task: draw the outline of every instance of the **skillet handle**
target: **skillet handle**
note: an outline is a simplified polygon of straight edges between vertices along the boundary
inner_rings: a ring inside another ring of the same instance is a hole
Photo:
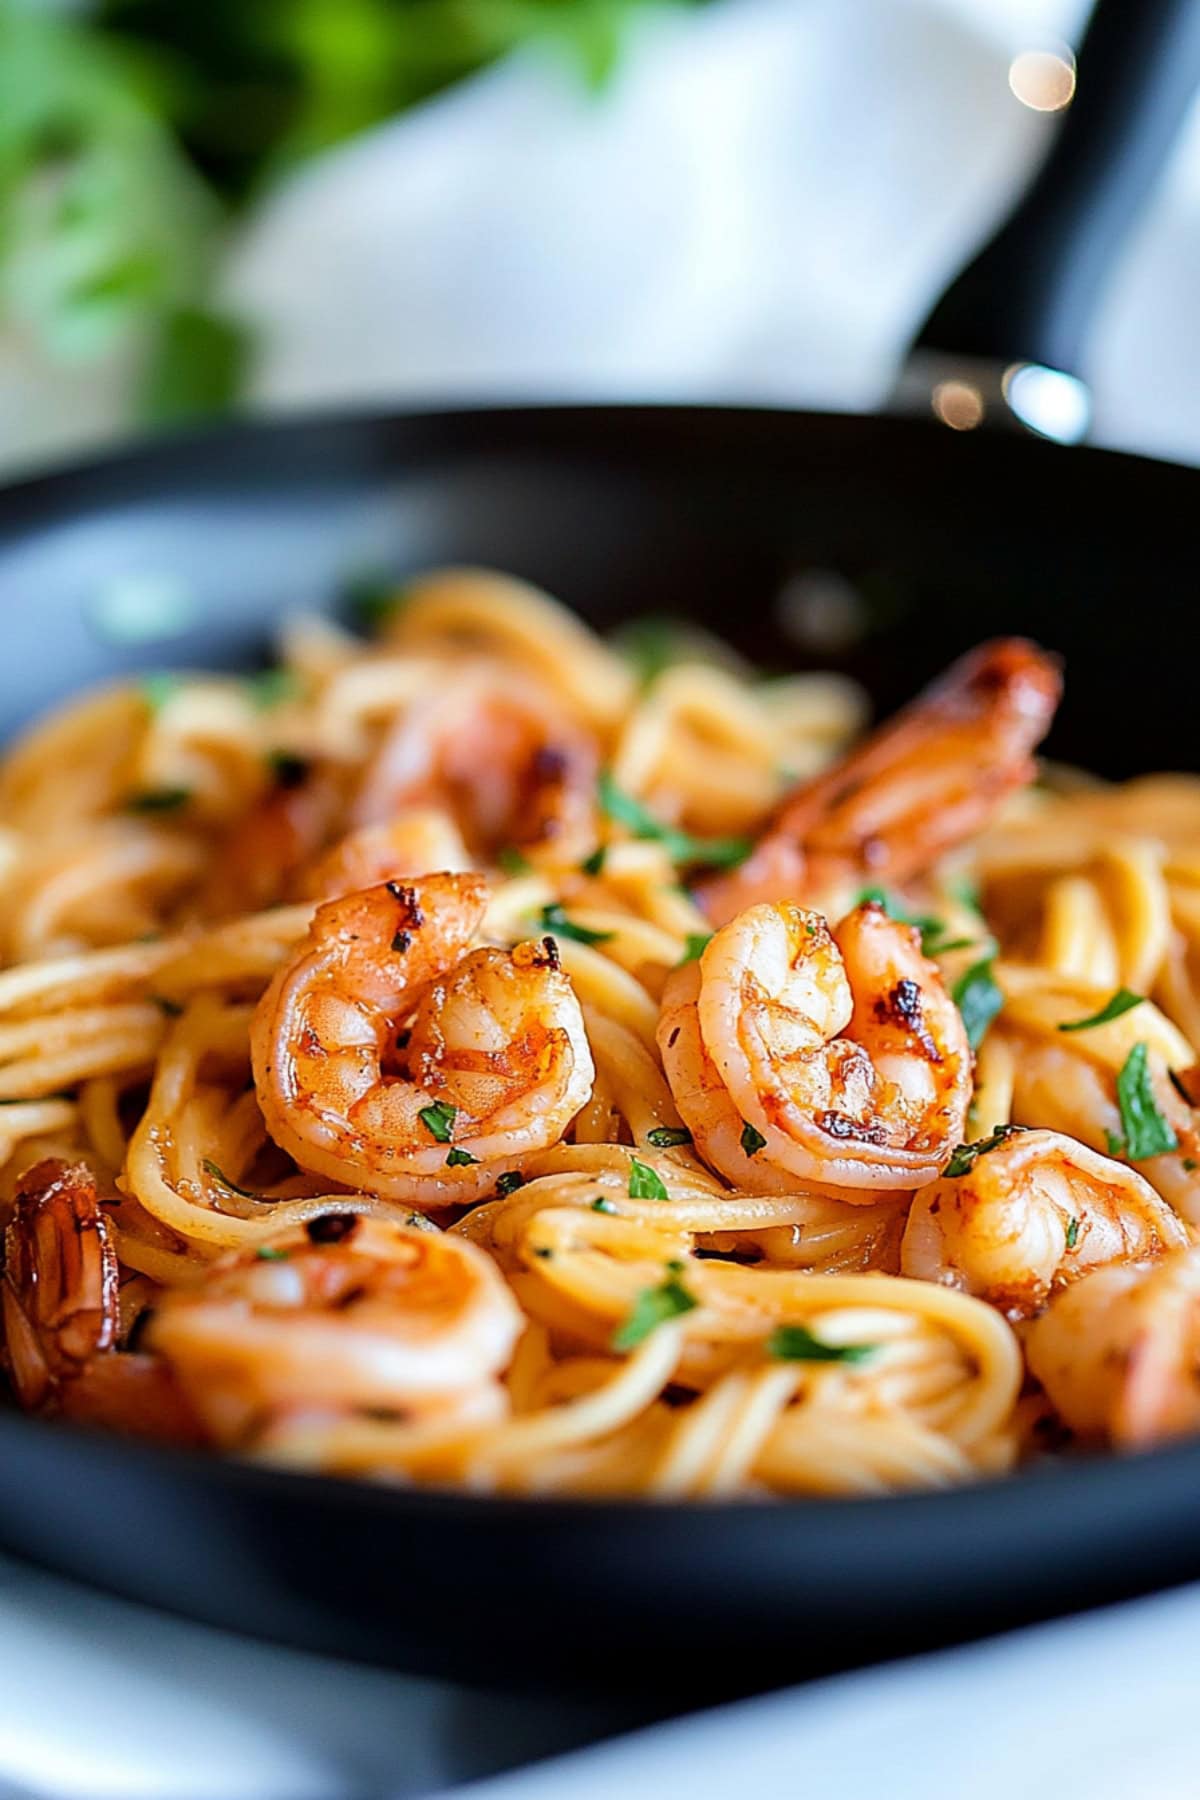
[[[1013,213],[936,304],[914,342],[912,370],[924,367],[926,400],[930,374],[976,363],[998,369],[1026,363],[1074,382],[1080,388],[1086,334],[1107,278],[1159,175],[1200,82],[1200,0],[1098,0],[1078,54],[1077,89],[1044,165]],[[1049,431],[1050,436],[1079,437],[1087,427],[1084,417],[1075,431]],[[915,399],[911,374],[899,395]],[[1042,428],[1035,419],[1018,420]]]

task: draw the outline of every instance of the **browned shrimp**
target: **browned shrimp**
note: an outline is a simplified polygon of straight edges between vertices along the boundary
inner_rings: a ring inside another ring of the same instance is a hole
[[[983,827],[1004,796],[1032,780],[1035,770],[1032,753],[1049,728],[1062,691],[1058,662],[1025,639],[1006,639],[984,644],[954,664],[918,699],[823,774],[793,790],[770,821],[751,856],[734,871],[704,884],[698,898],[711,919],[721,923],[754,902],[788,898],[838,912],[863,881],[904,882],[928,867],[944,851]]]
[[[471,946],[482,924],[489,890],[479,875],[440,873],[406,884],[391,882],[322,904],[297,955],[279,971],[257,1006],[251,1030],[252,1063],[260,1107],[272,1138],[304,1168],[367,1192],[433,1206],[472,1202],[490,1190],[499,1174],[519,1168],[522,1157],[558,1143],[591,1093],[594,1069],[579,1002],[551,939],[507,949]]]
[[[941,1179],[916,1196],[903,1239],[901,1265],[904,1275],[961,1289],[985,1299],[1014,1319],[1032,1317],[1051,1295],[1100,1266],[1149,1261],[1187,1243],[1187,1232],[1177,1215],[1136,1170],[1055,1131],[1002,1128],[982,1144],[961,1148]]]
[[[871,1200],[880,1193],[908,1191],[934,1180],[963,1132],[971,1090],[972,1058],[962,1018],[943,985],[937,967],[921,954],[917,932],[868,902],[847,916],[831,934],[822,915],[785,903],[754,905],[715,933],[700,957],[673,971],[666,984],[657,1038],[676,1106],[706,1161],[730,1180],[761,1192],[814,1184],[847,1200]]]
[[[156,1357],[119,1351],[120,1289],[117,1257],[93,1177],[87,1166],[49,1158],[29,1169],[19,1184],[14,1213],[5,1233],[5,1256],[2,1292],[5,1361],[19,1405],[29,1411],[52,1411],[78,1421],[181,1442],[198,1442],[203,1434],[167,1369]]]
[[[436,808],[418,808],[388,823],[359,827],[335,843],[310,870],[302,883],[305,895],[329,900],[392,879],[401,880],[440,871],[460,872],[470,869],[470,859],[452,818]]]
[[[200,909],[206,918],[224,918],[240,912],[261,910],[290,896],[304,868],[326,842],[334,824],[339,799],[335,784],[324,774],[286,765],[273,786],[238,819],[215,852],[211,870],[200,896]]]
[[[1105,1267],[1090,1274],[1054,1298],[1045,1313],[1031,1326],[1025,1343],[1029,1365],[1067,1426],[1083,1436],[1102,1436],[1119,1446],[1144,1446],[1200,1430],[1200,1250],[1193,1245],[1157,1262]]]
[[[551,693],[509,671],[470,666],[447,673],[445,688],[408,709],[387,735],[366,771],[353,812],[354,824],[376,824],[415,804],[447,805],[473,852],[485,855],[507,846],[548,850],[561,859],[572,860],[595,844],[595,787],[600,755],[594,738],[563,711]]]

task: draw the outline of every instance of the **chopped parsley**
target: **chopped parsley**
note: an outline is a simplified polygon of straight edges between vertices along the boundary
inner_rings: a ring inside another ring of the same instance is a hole
[[[552,1247],[546,1246],[535,1246],[533,1250],[533,1255],[540,1259],[547,1260],[552,1260],[554,1255],[554,1251]]]
[[[700,864],[711,867],[732,868],[745,861],[753,846],[749,839],[741,837],[702,839],[657,820],[642,804],[618,786],[608,771],[603,771],[597,781],[600,806],[607,816],[628,829],[636,839],[660,842],[673,862],[684,864]]]
[[[267,1261],[279,1261],[288,1260],[291,1252],[268,1245],[262,1245],[257,1248],[255,1254],[257,1259]]]
[[[187,805],[191,798],[191,790],[183,787],[164,787],[139,791],[128,796],[125,803],[126,809],[131,812],[148,814],[175,811]]]
[[[1178,1141],[1170,1124],[1161,1111],[1154,1096],[1148,1064],[1148,1046],[1143,1040],[1134,1045],[1117,1077],[1116,1087],[1123,1132],[1124,1153],[1133,1161],[1140,1161],[1178,1148]]]
[[[619,1209],[613,1201],[602,1195],[597,1197],[591,1202],[590,1209],[591,1211],[607,1215],[619,1215]]]
[[[184,684],[180,676],[170,672],[155,671],[144,674],[139,683],[140,690],[150,712],[154,716],[161,712],[176,693],[180,691]]]
[[[607,855],[607,845],[600,845],[580,864],[581,872],[590,876],[598,876],[602,873]]]
[[[644,1289],[637,1297],[632,1310],[612,1338],[612,1347],[620,1352],[635,1349],[660,1325],[695,1309],[699,1303],[676,1275],[672,1274],[657,1287]]]
[[[496,852],[496,862],[500,869],[512,878],[531,872],[532,865],[523,852],[512,846],[504,846]]]
[[[1082,1019],[1061,1023],[1055,1028],[1060,1032],[1075,1032],[1102,1025],[1114,1020],[1143,1003],[1145,997],[1121,986],[1099,1011]]]
[[[1186,1173],[1194,1173],[1200,1165],[1195,1159],[1189,1156],[1183,1157],[1181,1166]]]
[[[676,1128],[663,1126],[652,1129],[647,1134],[647,1142],[652,1146],[659,1149],[665,1149],[690,1144],[692,1140],[692,1133],[685,1127]]]
[[[1114,1157],[1121,1157],[1124,1153],[1124,1141],[1121,1135],[1106,1128],[1105,1133],[1106,1144],[1109,1154]]]
[[[469,1153],[456,1147],[449,1151],[445,1160],[445,1166],[450,1167],[470,1166],[477,1164],[478,1159]]]
[[[590,929],[568,918],[561,904],[554,902],[543,907],[539,915],[540,924],[546,930],[556,935],[577,941],[586,945],[594,945],[610,940],[615,934],[610,931],[598,931]]]
[[[765,1147],[767,1139],[750,1122],[744,1121],[740,1141],[743,1152],[749,1157],[753,1157]]]
[[[1065,1246],[1069,1251],[1075,1248],[1078,1240],[1080,1225],[1080,1220],[1073,1216],[1069,1218],[1065,1235]]]
[[[700,958],[714,934],[710,933],[687,933],[685,940],[685,951],[679,966]]]
[[[957,1145],[943,1171],[943,1178],[957,1179],[969,1173],[979,1158],[1004,1142],[1022,1128],[1008,1123],[997,1127],[989,1136],[971,1143]]]
[[[867,1343],[832,1345],[817,1337],[804,1325],[786,1324],[778,1327],[770,1334],[765,1346],[768,1357],[777,1360],[786,1361],[858,1364],[869,1360],[878,1354],[883,1346]]]
[[[184,1010],[184,1005],[170,997],[154,993],[150,998],[166,1016],[172,1018],[181,1016]]]
[[[974,946],[979,940],[968,937],[953,937],[944,921],[934,916],[910,914],[899,900],[887,890],[877,885],[861,889],[853,903],[856,907],[870,902],[880,905],[890,919],[916,927],[920,933],[922,953],[931,957]]]
[[[502,1197],[507,1197],[525,1185],[525,1178],[519,1171],[508,1171],[498,1177],[495,1184],[495,1192]]]
[[[961,1014],[971,1048],[977,1051],[993,1020],[1002,1009],[1004,1002],[1003,992],[995,981],[993,972],[994,958],[988,957],[973,964],[953,986],[952,997]]]
[[[449,1143],[458,1108],[449,1103],[435,1102],[419,1111],[418,1117],[433,1138],[441,1143]]]
[[[290,699],[297,698],[301,691],[301,684],[295,671],[281,667],[274,667],[246,677],[244,683],[248,697],[256,709],[266,711]]]
[[[211,1177],[228,1190],[244,1198],[253,1199],[259,1198],[254,1192],[236,1184],[227,1177],[213,1159],[205,1158],[202,1164],[205,1171]]]
[[[629,1174],[628,1189],[631,1198],[668,1201],[670,1197],[668,1190],[656,1171],[643,1163],[635,1157],[631,1157]]]

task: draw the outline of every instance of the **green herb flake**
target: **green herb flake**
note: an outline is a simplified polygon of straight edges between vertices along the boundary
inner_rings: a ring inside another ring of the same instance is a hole
[[[750,1122],[744,1122],[740,1140],[742,1150],[748,1157],[752,1157],[762,1150],[766,1144],[766,1139]]]
[[[613,1216],[619,1216],[619,1208],[609,1199],[602,1195],[597,1197],[590,1203],[590,1210],[597,1213]]]
[[[1069,1218],[1065,1235],[1065,1248],[1071,1250],[1075,1248],[1078,1240],[1080,1225],[1080,1220],[1073,1216]]]
[[[679,966],[701,958],[714,933],[687,933],[685,941],[685,952]]]
[[[1058,1032],[1075,1032],[1103,1025],[1112,1021],[1144,1003],[1145,997],[1121,986],[1099,1011],[1082,1019],[1061,1023],[1057,1027]]]
[[[501,1197],[507,1197],[525,1185],[525,1178],[519,1171],[507,1171],[498,1177],[495,1184],[495,1192]]]
[[[254,1192],[236,1184],[227,1177],[214,1160],[205,1158],[201,1164],[208,1175],[229,1191],[248,1199],[255,1199],[260,1198]]]
[[[166,1016],[172,1018],[181,1016],[185,1007],[179,1002],[167,996],[154,994],[149,997]]]
[[[456,1147],[450,1150],[445,1160],[445,1167],[458,1167],[475,1165],[479,1161],[473,1155]]]
[[[980,1157],[998,1146],[1023,1128],[1009,1124],[997,1127],[989,1136],[971,1143],[957,1145],[943,1171],[943,1178],[956,1179],[969,1173]]]
[[[599,803],[606,815],[629,830],[636,839],[661,843],[672,861],[681,864],[698,864],[710,867],[731,868],[746,860],[753,846],[751,840],[739,837],[702,839],[657,820],[642,804],[618,786],[608,771],[602,771],[598,781]]]
[[[152,671],[141,677],[139,683],[141,693],[152,716],[157,716],[169,702],[185,686],[182,678],[174,673],[162,671]]]
[[[308,778],[312,766],[310,760],[296,753],[281,749],[275,749],[267,753],[267,765],[277,786],[289,789],[297,788]]]
[[[499,868],[510,877],[516,877],[530,873],[532,869],[532,865],[526,856],[514,846],[504,846],[496,852],[496,861]]]
[[[861,1364],[877,1356],[883,1346],[867,1343],[832,1345],[814,1335],[806,1326],[786,1324],[778,1327],[771,1333],[766,1343],[766,1353],[771,1359],[783,1361]]]
[[[1106,1128],[1105,1133],[1106,1143],[1109,1155],[1113,1157],[1120,1157],[1124,1155],[1125,1149],[1124,1140],[1121,1135],[1113,1132]]]
[[[596,877],[602,873],[607,856],[608,846],[602,845],[596,848],[580,865],[581,872],[589,876]]]
[[[590,929],[569,919],[560,903],[555,902],[543,907],[539,915],[539,922],[544,929],[552,934],[574,940],[586,945],[595,945],[610,940],[615,934],[609,931],[598,931]]]
[[[246,677],[243,682],[247,696],[256,710],[265,711],[300,696],[302,689],[300,680],[295,671],[281,667],[274,667]]]
[[[1131,1161],[1140,1161],[1178,1148],[1178,1141],[1172,1127],[1159,1108],[1154,1096],[1148,1063],[1148,1049],[1145,1041],[1139,1041],[1131,1050],[1117,1078],[1116,1086],[1126,1154]]]
[[[659,1326],[696,1308],[698,1302],[676,1275],[671,1275],[657,1287],[644,1289],[637,1297],[631,1312],[612,1338],[612,1347],[619,1351],[630,1351],[637,1347]]]
[[[257,1248],[255,1253],[258,1260],[269,1261],[281,1261],[288,1260],[290,1256],[289,1251],[266,1245],[262,1245]]]
[[[986,958],[973,964],[953,986],[952,997],[961,1014],[971,1048],[977,1051],[992,1022],[1003,1007],[1005,996],[993,977],[994,959]]]
[[[554,1252],[552,1247],[542,1246],[536,1246],[533,1250],[533,1255],[538,1258],[549,1261],[553,1259]]]
[[[666,1149],[691,1144],[693,1134],[687,1128],[681,1127],[677,1128],[662,1126],[653,1129],[647,1133],[647,1142],[656,1149]]]
[[[145,814],[164,813],[178,810],[186,806],[191,798],[191,790],[181,787],[166,787],[136,792],[128,796],[125,803],[126,810],[134,813]]]
[[[649,1199],[659,1201],[668,1201],[670,1197],[668,1190],[656,1171],[640,1161],[635,1157],[631,1157],[628,1186],[629,1196],[635,1199]]]
[[[450,1142],[453,1127],[458,1109],[450,1103],[435,1102],[419,1111],[418,1118],[436,1141],[444,1143]]]
[[[1181,1166],[1186,1173],[1194,1173],[1200,1165],[1193,1157],[1183,1156]]]

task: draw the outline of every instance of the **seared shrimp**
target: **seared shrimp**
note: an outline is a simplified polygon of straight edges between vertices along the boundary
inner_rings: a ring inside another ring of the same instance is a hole
[[[666,984],[657,1040],[676,1105],[702,1156],[727,1179],[750,1189],[784,1191],[806,1183],[853,1201],[932,1182],[962,1134],[971,1093],[972,1056],[961,1016],[945,991],[937,967],[921,954],[917,932],[869,902],[845,918],[832,934],[822,916],[789,903],[754,905],[714,934],[700,958],[673,971]]]
[[[94,1179],[87,1166],[48,1159],[28,1170],[19,1183],[14,1213],[6,1230],[2,1296],[5,1360],[16,1398],[27,1411],[54,1411],[71,1418],[137,1434],[188,1442],[200,1439],[197,1424],[166,1368],[153,1357],[119,1351],[120,1295],[118,1261]]]
[[[1200,1250],[1192,1246],[1155,1262],[1099,1268],[1056,1296],[1025,1337],[1028,1363],[1064,1422],[1082,1436],[1103,1436],[1119,1446],[1142,1446],[1200,1430]]]
[[[306,942],[275,978],[256,1008],[251,1033],[252,1066],[260,1105],[271,1137],[305,1169],[367,1192],[433,1206],[471,1202],[492,1188],[498,1174],[518,1167],[523,1157],[556,1144],[591,1093],[594,1070],[579,1004],[551,939],[506,950],[469,948],[484,916],[488,889],[478,876],[437,874],[408,885],[391,882],[326,903],[317,910]]]
[[[1062,691],[1058,662],[1029,642],[1012,638],[985,644],[954,664],[912,704],[837,763],[790,794],[769,823],[750,858],[734,871],[703,886],[698,899],[713,921],[722,922],[755,901],[790,898],[837,910],[864,881],[903,882],[927,868],[942,852],[983,827],[1005,796],[1034,778],[1033,752],[1050,726]]]
[[[387,1408],[408,1417],[487,1418],[501,1414],[506,1400],[496,1378],[507,1365],[524,1320],[496,1266],[485,1252],[457,1237],[346,1213],[324,1215],[281,1233],[267,1245],[231,1254],[212,1266],[198,1287],[170,1291],[152,1317],[145,1339],[166,1361],[218,1443],[238,1443],[256,1425],[290,1409]]]
[[[356,824],[375,824],[414,804],[446,805],[459,823],[472,851],[485,854],[507,846],[550,849],[556,857],[572,861],[592,846],[595,836],[598,749],[592,735],[563,713],[549,693],[509,671],[467,667],[448,670],[444,689],[409,708],[386,737],[365,774],[353,812]]]
[[[1137,1171],[1055,1131],[1002,1128],[982,1145],[963,1148],[938,1183],[916,1196],[902,1243],[902,1273],[960,1289],[991,1301],[1011,1319],[1031,1318],[1054,1293],[1099,1266],[1149,1261],[1188,1243],[1186,1230],[1177,1215]]]
[[[391,879],[399,880],[438,871],[466,871],[471,861],[454,822],[445,812],[432,808],[413,809],[390,823],[361,827],[347,834],[318,860],[303,883],[305,895],[328,900]]]

